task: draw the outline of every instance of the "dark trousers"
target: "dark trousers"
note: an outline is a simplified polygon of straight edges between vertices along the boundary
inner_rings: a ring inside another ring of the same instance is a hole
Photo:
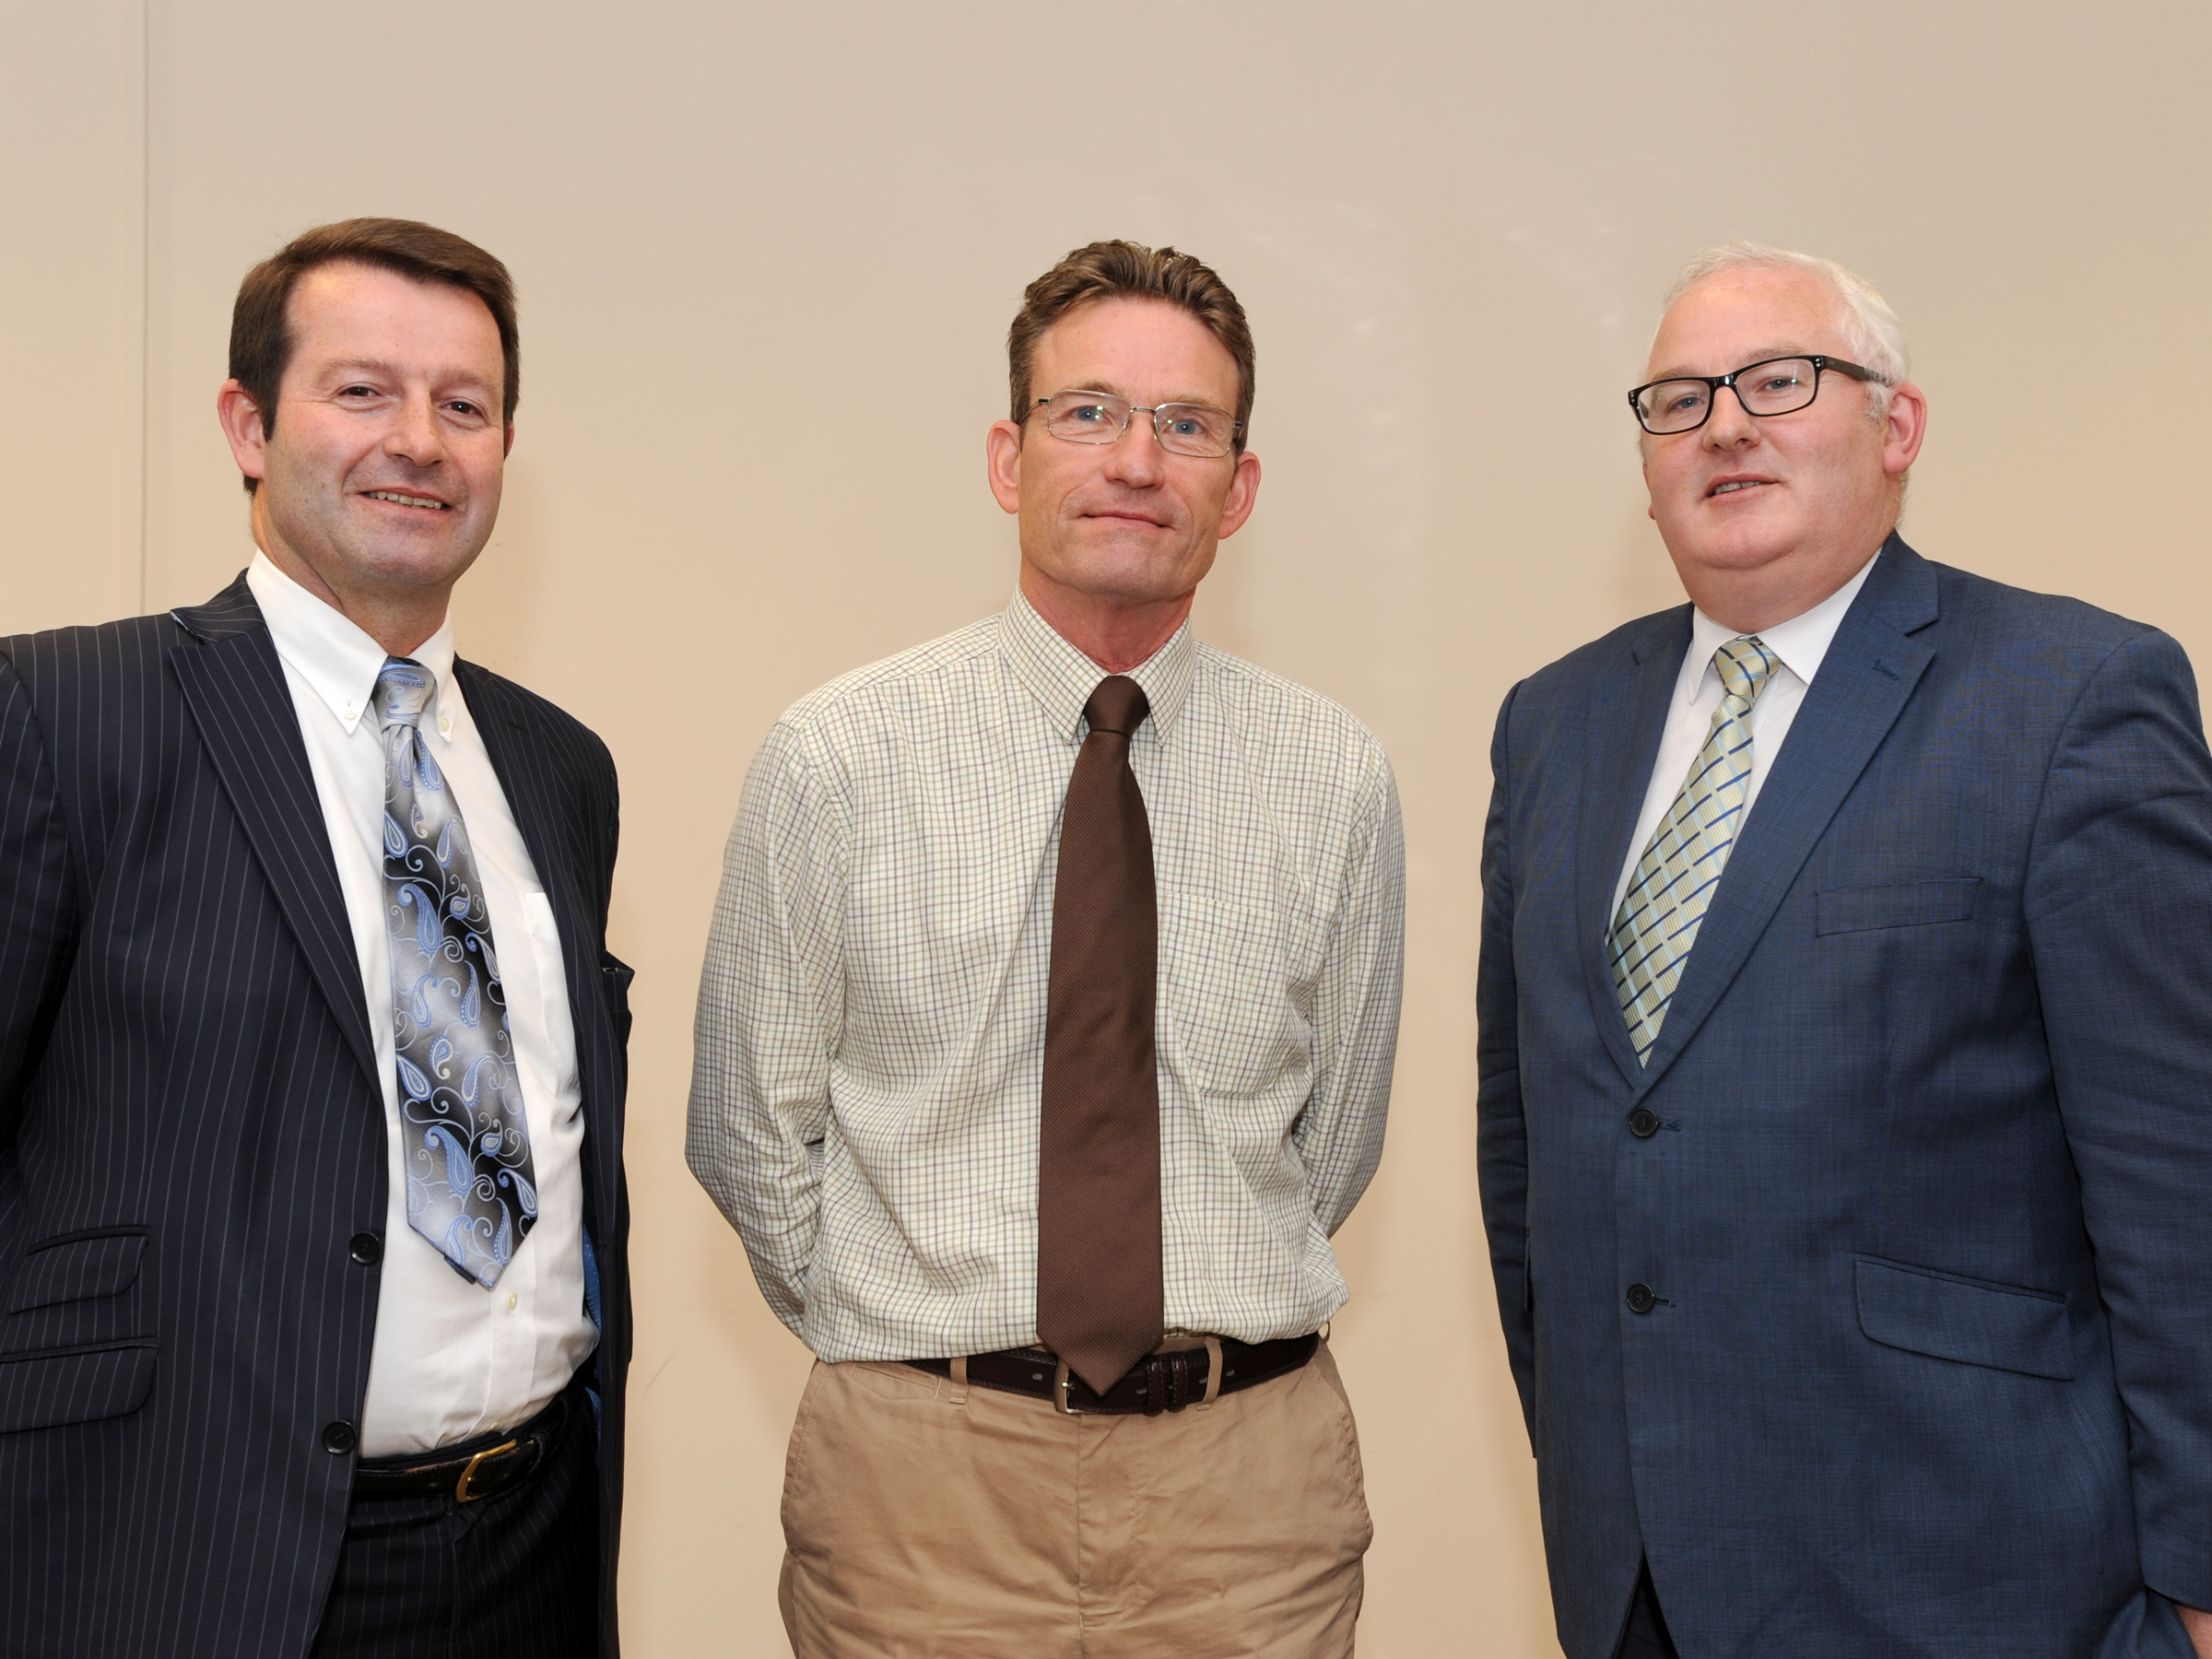
[[[1658,1602],[1647,1564],[1641,1570],[1622,1639],[1616,1659],[1679,1659]]]
[[[599,1559],[595,1431],[579,1389],[560,1442],[541,1470],[514,1488],[464,1505],[448,1494],[356,1500],[351,1508],[341,1559],[312,1653],[319,1659],[594,1659],[599,1650]]]

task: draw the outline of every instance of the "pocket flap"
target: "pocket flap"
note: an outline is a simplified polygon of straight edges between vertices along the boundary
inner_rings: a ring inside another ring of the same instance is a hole
[[[1922,925],[1971,919],[1981,878],[1960,877],[1873,885],[1825,890],[1818,894],[1816,935]]]
[[[133,1284],[137,1275],[146,1239],[142,1232],[73,1239],[35,1249],[19,1265],[9,1285],[6,1307],[11,1313],[54,1303],[117,1294]]]
[[[143,1406],[150,1392],[156,1367],[156,1350],[151,1345],[132,1345],[0,1360],[0,1434],[104,1419],[126,1415]]]
[[[2075,1376],[2065,1300],[2057,1295],[1963,1278],[1862,1256],[1856,1260],[1856,1296],[1861,1330],[1875,1342],[1938,1358],[2060,1380]]]

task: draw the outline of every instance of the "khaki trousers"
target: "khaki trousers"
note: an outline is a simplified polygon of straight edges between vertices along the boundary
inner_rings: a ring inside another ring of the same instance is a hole
[[[797,1659],[1334,1659],[1351,1654],[1363,1583],[1361,1560],[1371,1536],[1353,1415],[1325,1341],[1306,1368],[1213,1402],[1157,1417],[1063,1416],[1047,1401],[969,1386],[894,1363],[816,1364],[790,1441],[782,1512],[787,1545],[779,1601]]]

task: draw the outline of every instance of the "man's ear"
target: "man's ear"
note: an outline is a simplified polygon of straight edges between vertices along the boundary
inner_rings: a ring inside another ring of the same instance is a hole
[[[1231,535],[1247,522],[1255,504],[1261,477],[1261,465],[1255,453],[1248,450],[1236,454],[1232,478],[1225,499],[1218,535],[1222,538]]]
[[[505,424],[502,453],[503,457],[511,454],[515,436],[515,425],[511,419]]]
[[[258,404],[236,378],[227,380],[218,393],[217,408],[218,421],[242,475],[256,481],[265,477],[265,453],[266,437],[262,411]]]
[[[993,424],[986,437],[987,475],[991,489],[1002,510],[1010,514],[1018,514],[1020,509],[1020,471],[1023,428],[1011,420],[1001,420]]]
[[[1907,473],[1918,456],[1926,433],[1927,406],[1924,394],[1915,383],[1904,382],[1892,389],[1886,422],[1883,470],[1893,478]]]

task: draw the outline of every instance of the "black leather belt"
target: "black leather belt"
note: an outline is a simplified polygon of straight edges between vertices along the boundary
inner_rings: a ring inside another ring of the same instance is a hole
[[[1046,1399],[1067,1415],[1155,1415],[1179,1411],[1207,1397],[1210,1374],[1208,1346],[1154,1352],[1100,1395],[1050,1352],[1035,1348],[1018,1348],[970,1356],[965,1360],[969,1384]],[[1218,1394],[1233,1393],[1300,1369],[1318,1351],[1319,1334],[1252,1344],[1228,1338],[1214,1339],[1222,1357],[1222,1373]],[[946,1358],[905,1360],[909,1366],[942,1376],[953,1376],[953,1361]]]
[[[357,1463],[352,1488],[355,1499],[442,1495],[463,1504],[492,1496],[521,1484],[547,1465],[572,1413],[571,1388],[523,1425],[512,1430],[495,1431],[428,1453],[361,1459]]]

